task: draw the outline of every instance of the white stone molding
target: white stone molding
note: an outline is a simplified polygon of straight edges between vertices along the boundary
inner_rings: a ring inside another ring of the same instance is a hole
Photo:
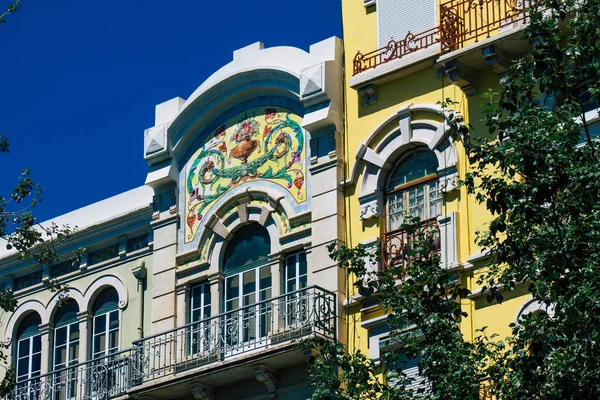
[[[128,294],[127,289],[122,280],[115,275],[107,275],[101,277],[93,282],[86,290],[84,296],[84,301],[85,307],[79,311],[91,310],[94,302],[101,291],[109,287],[113,288],[117,291],[119,299],[118,305],[120,309],[126,308],[128,301]]]
[[[53,322],[53,320],[59,308],[58,305],[59,303],[68,299],[72,299],[78,304],[79,312],[86,311],[86,301],[84,297],[80,291],[76,288],[68,287],[64,291],[60,291],[53,296],[46,307],[47,311],[48,309],[49,322]]]
[[[254,367],[254,371],[257,381],[263,383],[266,387],[268,394],[268,398],[276,398],[277,381],[274,375],[273,371],[268,368],[260,365]]]
[[[550,317],[554,315],[554,305],[547,305],[537,300],[531,299],[527,299],[523,304],[515,317],[514,322],[516,324],[520,324],[522,317],[528,314],[538,312],[546,312]]]
[[[193,382],[189,384],[192,395],[195,400],[214,400],[214,391],[213,389],[198,383]]]
[[[375,197],[360,204],[360,213],[359,218],[362,220],[368,220],[372,218],[381,216],[378,203],[377,198]]]
[[[250,187],[228,197],[228,201],[210,211],[206,228],[202,234],[198,243],[199,248],[206,240],[210,240],[207,259],[210,266],[210,271],[217,272],[222,260],[227,244],[235,235],[238,230],[250,223],[257,223],[266,228],[271,240],[271,253],[278,253],[282,248],[280,241],[282,237],[283,227],[278,218],[274,218],[273,214],[276,210],[280,210],[288,221],[292,220],[299,215],[293,214],[293,209],[286,200],[284,196],[275,191]],[[267,199],[267,204],[250,204],[257,195]],[[234,217],[220,218],[219,215],[225,215],[232,209],[236,210]],[[251,213],[252,209],[259,212]],[[211,236],[211,231],[215,233]],[[310,241],[310,237],[305,240]]]
[[[49,312],[45,306],[40,302],[36,300],[29,300],[19,305],[10,317],[4,331],[4,345],[9,346],[12,342],[12,338],[22,320],[28,315],[33,312],[37,312],[41,319],[41,324],[48,324],[50,320]]]
[[[437,158],[440,184],[444,193],[457,189],[457,155],[456,148],[449,138],[448,133],[449,128],[445,122],[441,123],[437,122],[441,114],[444,119],[449,116],[449,112],[444,112],[440,106],[428,104],[417,104],[407,103],[401,107],[392,115],[380,124],[359,147],[356,152],[357,160],[354,165],[349,180],[344,184],[359,184],[360,219],[365,220],[381,216],[380,212],[383,208],[384,195],[387,173],[396,162],[411,151],[422,147],[433,151]],[[414,112],[427,112],[433,115],[431,119],[416,120],[412,118]],[[359,175],[363,178],[358,182]]]
[[[452,269],[462,266],[458,261],[457,238],[456,230],[457,212],[452,212],[448,214],[440,216],[437,219],[438,225],[440,229],[440,251],[441,265],[448,269]]]

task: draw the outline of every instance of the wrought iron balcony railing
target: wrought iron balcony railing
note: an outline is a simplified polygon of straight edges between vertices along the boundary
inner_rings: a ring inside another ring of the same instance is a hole
[[[224,313],[134,342],[132,348],[107,356],[52,372],[48,374],[18,383],[13,392],[12,400],[97,400],[118,397],[135,387],[157,378],[171,375],[216,361],[224,361],[281,344],[290,344],[292,339],[298,339],[310,336],[319,336],[331,339],[336,338],[336,305],[335,294],[319,287],[313,286]]]
[[[427,48],[440,41],[439,28],[435,27],[424,32],[416,34],[409,32],[403,40],[391,40],[388,45],[365,54],[358,52],[355,57],[353,63],[353,75],[376,67],[380,65],[403,57],[411,53]]]
[[[445,53],[459,49],[469,44],[478,42],[500,32],[504,28],[509,27],[516,23],[526,23],[530,10],[539,8],[539,0],[451,0],[440,4],[441,52]]]
[[[406,264],[420,255],[415,248],[417,243],[421,246],[425,243],[430,253],[434,253],[440,251],[441,233],[436,217],[422,222],[418,229],[414,232],[410,232],[402,229],[393,230],[382,235],[381,240],[381,245],[382,261],[381,265],[382,269],[401,268],[404,274]]]
[[[355,75],[439,43],[441,54],[445,54],[481,40],[488,38],[517,23],[526,23],[530,12],[539,7],[540,0],[450,0],[440,4],[440,25],[420,33],[413,33],[409,32],[403,40],[391,40],[388,45],[364,54],[358,51],[353,61],[353,75]]]

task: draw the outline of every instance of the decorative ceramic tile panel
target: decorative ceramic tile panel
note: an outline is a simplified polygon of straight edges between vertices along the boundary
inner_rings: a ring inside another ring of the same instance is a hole
[[[186,168],[185,231],[185,243],[189,243],[194,239],[201,221],[218,199],[234,188],[244,183],[254,181],[269,181],[277,184],[290,193],[298,204],[306,201],[307,193],[305,184],[306,170],[306,158],[305,141],[300,117],[287,109],[279,107],[256,107],[247,110],[229,119],[214,132],[192,156]]]

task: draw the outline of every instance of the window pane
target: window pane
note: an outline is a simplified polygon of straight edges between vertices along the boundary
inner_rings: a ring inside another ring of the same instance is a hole
[[[271,274],[271,268],[270,266],[266,266],[261,268],[260,269],[259,273],[260,279],[260,283],[259,281],[260,289],[262,290],[271,287],[272,283]]]
[[[38,336],[35,336],[31,339],[33,343],[32,350],[33,353],[37,353],[41,352],[41,335],[36,335]]]
[[[287,258],[287,266],[286,279],[291,279],[295,277],[296,275],[296,255]]]
[[[105,350],[105,345],[106,337],[104,333],[94,337],[94,353],[101,353],[103,354]]]
[[[69,341],[71,342],[75,341],[79,339],[79,324],[74,324],[70,325],[70,334]]]
[[[109,314],[109,328],[110,330],[114,329],[118,329],[119,325],[119,313],[118,311],[114,311]]]
[[[302,275],[306,275],[307,273],[307,262],[306,253],[302,252],[299,255],[299,274]]]
[[[256,272],[255,270],[251,270],[244,273],[243,274],[243,294],[246,295],[253,293],[256,291]]]
[[[77,362],[79,357],[79,342],[72,343],[69,349],[69,360],[71,363],[72,364],[73,362]]]
[[[36,354],[32,356],[32,360],[31,371],[34,372],[40,371],[41,367],[41,354]]]
[[[291,280],[287,282],[287,286],[286,290],[288,293],[296,290],[296,280]]]
[[[262,290],[260,293],[260,299],[258,300],[262,301],[270,299],[272,296],[272,292],[271,288],[267,288],[269,289]]]
[[[211,300],[210,285],[207,283],[202,286],[203,287],[204,301],[204,305],[207,305],[211,303]]]
[[[388,232],[399,228],[403,221],[403,199],[404,191],[399,193],[391,194],[388,198],[388,207],[387,211],[388,227],[387,226]]]
[[[17,368],[17,375],[19,378],[23,377],[27,378],[29,371],[29,358],[24,358],[19,360],[18,359]]]
[[[111,331],[109,334],[109,349],[117,349],[118,347],[118,330],[114,330],[116,331]]]
[[[29,339],[24,339],[19,341],[18,346],[18,357],[21,358],[29,354],[30,339],[28,338]]]
[[[305,288],[307,285],[307,276],[305,275],[303,276],[301,276],[299,280],[299,284],[300,288]]]
[[[238,297],[239,297],[239,275],[235,275],[235,276],[227,278],[226,283],[226,287],[227,299],[232,299]]]
[[[104,315],[96,316],[94,319],[94,334],[97,334],[105,331],[106,329],[106,314],[102,314]]]
[[[62,345],[66,343],[67,335],[67,326],[60,328],[55,331],[55,338],[56,346],[58,346]]]
[[[59,365],[64,363],[66,360],[66,346],[56,347],[54,357],[55,365]]]

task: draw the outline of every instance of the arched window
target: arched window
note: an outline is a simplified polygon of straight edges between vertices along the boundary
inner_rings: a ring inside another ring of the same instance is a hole
[[[433,218],[440,214],[442,210],[442,197],[439,186],[437,158],[434,153],[428,150],[419,150],[411,153],[401,159],[389,175],[386,190],[386,229],[388,233],[399,228],[403,222],[405,216],[411,216],[418,217],[422,220]]]
[[[225,264],[224,268],[225,272],[237,269],[249,267],[256,264],[266,262],[271,247],[269,235],[267,229],[257,224],[251,224],[241,229],[234,237],[228,246],[225,255]]]
[[[41,323],[41,319],[38,313],[31,313],[20,323],[17,335],[18,339],[17,346],[17,386],[18,390],[23,387],[20,383],[39,376],[41,371],[41,338],[39,326]]]
[[[53,371],[57,371],[62,370],[61,376],[56,378],[65,383],[58,388],[54,395],[58,398],[72,398],[76,395],[77,380],[76,369],[66,369],[77,364],[79,360],[80,334],[79,323],[77,317],[79,310],[77,303],[73,300],[69,300],[60,307],[55,317],[54,323],[55,327],[54,336]]]
[[[119,320],[118,297],[117,291],[113,288],[109,288],[104,290],[97,298],[94,304],[93,311],[92,352],[92,358],[102,357],[117,352],[119,348],[119,330],[120,324]]]
[[[268,310],[264,313],[260,310],[249,306],[272,297],[271,289],[272,285],[271,270],[268,264],[268,256],[271,251],[270,237],[266,228],[257,224],[251,224],[238,231],[226,249],[224,262],[225,280],[225,311],[230,311],[240,308],[245,307],[243,311],[231,315],[233,319],[237,318],[240,324],[239,329],[241,337],[228,338],[228,342],[235,343],[244,342],[266,336],[269,330]]]

